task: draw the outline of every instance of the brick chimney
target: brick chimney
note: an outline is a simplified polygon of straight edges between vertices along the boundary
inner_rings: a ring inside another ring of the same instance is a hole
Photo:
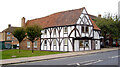
[[[21,27],[25,27],[25,19],[26,18],[22,17],[21,22]]]
[[[101,14],[99,14],[98,17],[101,18]]]
[[[12,27],[11,26],[11,24],[8,24],[8,28]]]

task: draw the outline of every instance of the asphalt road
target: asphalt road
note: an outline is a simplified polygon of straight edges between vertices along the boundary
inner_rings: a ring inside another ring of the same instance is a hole
[[[69,66],[73,65],[82,66],[97,65],[97,66],[102,65],[112,65],[116,66],[119,65],[120,67],[120,50],[115,50],[113,51],[106,52],[100,53],[92,54],[80,56],[70,57],[57,59],[49,60],[42,61],[32,62],[26,63],[16,64],[19,65],[24,65],[22,66],[27,65],[33,65],[31,66],[37,65],[35,66],[40,65],[71,65]]]

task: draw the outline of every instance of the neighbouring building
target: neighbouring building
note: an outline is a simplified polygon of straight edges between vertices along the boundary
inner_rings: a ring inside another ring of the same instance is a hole
[[[19,27],[12,27],[9,23],[8,27],[9,28],[7,28],[1,32],[0,33],[0,40],[1,44],[5,46],[5,48],[13,48],[17,46],[17,44],[19,44],[18,40],[14,37],[12,33],[14,30],[15,29]]]
[[[82,8],[73,10],[72,10],[60,12],[54,14],[41,18],[34,19],[32,20],[28,20],[25,24],[25,18],[22,18],[22,26],[25,27],[35,25],[39,25],[44,29],[40,32],[44,33],[40,36],[42,37],[37,41],[34,42],[34,48],[36,48],[36,50],[40,50],[55,51],[78,51],[91,50],[100,49],[100,30],[91,18],[89,14],[87,12],[85,7]],[[31,49],[31,42],[25,38],[22,42],[23,43],[21,49]]]

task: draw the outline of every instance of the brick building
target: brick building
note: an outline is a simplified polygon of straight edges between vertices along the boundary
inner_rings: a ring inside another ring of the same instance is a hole
[[[12,48],[17,46],[17,44],[19,44],[18,40],[13,36],[12,32],[17,28],[20,28],[18,27],[14,27],[9,24],[8,27],[9,28],[7,28],[1,32],[0,33],[0,41],[4,41],[4,44],[10,44]]]

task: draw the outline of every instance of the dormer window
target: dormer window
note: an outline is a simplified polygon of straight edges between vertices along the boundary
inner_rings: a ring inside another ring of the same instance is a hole
[[[68,28],[66,27],[64,27],[64,33],[68,33]]]

